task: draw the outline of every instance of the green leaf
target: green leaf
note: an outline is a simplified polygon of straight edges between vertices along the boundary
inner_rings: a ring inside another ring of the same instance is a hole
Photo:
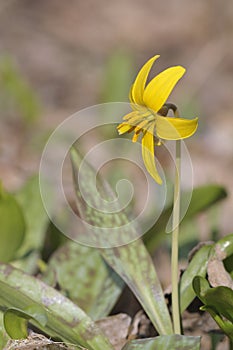
[[[213,245],[206,245],[202,247],[201,247],[199,251],[197,251],[188,266],[184,273],[182,275],[180,283],[180,307],[181,313],[187,308],[194,298],[195,297],[195,293],[193,289],[192,283],[193,279],[196,275],[199,275],[205,277],[209,258]]]
[[[37,267],[37,262],[40,256],[40,252],[43,246],[46,232],[49,221],[48,217],[43,205],[40,193],[39,184],[39,179],[37,175],[29,178],[22,188],[16,193],[16,198],[24,212],[26,224],[26,229],[24,241],[21,247],[18,252],[17,256],[18,260],[14,262],[14,266],[18,267],[28,273],[33,274]]]
[[[0,56],[0,73],[1,77],[0,82],[0,87],[1,91],[0,98],[0,102],[1,108],[12,111],[13,110],[17,111],[24,120],[30,123],[36,120],[40,112],[40,105],[38,101],[36,96],[26,80],[12,60],[10,56],[4,55]]]
[[[212,250],[212,253],[213,259],[222,260],[224,264],[225,269],[231,276],[232,278],[233,264],[233,234],[230,234],[220,239],[214,246]]]
[[[230,337],[231,341],[233,341],[233,290],[227,287],[221,286],[215,288],[211,288],[207,280],[200,276],[196,276],[193,281],[193,288],[198,297],[203,303],[205,305],[200,308],[203,310],[208,311],[213,318],[222,330]]]
[[[208,282],[204,277],[200,276],[195,276],[193,280],[193,288],[196,294],[200,299],[203,303],[206,303],[206,298],[205,300],[206,293],[210,288],[210,286]]]
[[[106,71],[104,73],[102,97],[103,102],[111,102],[115,101],[117,102],[128,101],[128,86],[130,86],[132,79],[132,64],[130,55],[126,53],[117,51],[119,52],[114,52],[107,63],[106,67]]]
[[[29,178],[23,187],[17,192],[16,197],[22,208],[24,213],[27,227],[26,235],[24,243],[20,251],[20,254],[25,254],[32,250],[40,250],[43,246],[45,236],[47,227],[49,222],[48,217],[43,205],[40,193],[39,182],[39,177],[36,175]]]
[[[85,313],[85,312],[56,290],[48,286],[38,279],[28,275],[12,266],[0,263],[0,306],[3,308],[15,308],[23,310],[34,305],[34,308],[38,307],[43,308],[47,318],[47,322],[45,326],[37,323],[33,319],[32,323],[51,336],[61,338],[63,341],[83,346],[90,350],[113,350],[112,346],[97,326]]]
[[[206,210],[227,196],[226,190],[222,186],[216,185],[206,185],[193,189],[191,201],[187,211],[182,221],[181,225],[191,219],[196,215]],[[158,220],[152,228],[148,232],[143,238],[149,252],[153,252],[161,241],[166,238],[165,233],[166,226],[172,214],[172,205],[165,209]],[[181,197],[181,204],[182,202],[186,203],[185,198],[188,194],[184,192]]]
[[[15,257],[24,239],[25,231],[25,222],[23,213],[20,206],[17,202],[15,198],[11,195],[3,191],[3,189],[0,189],[0,261],[5,262],[12,261]]]
[[[59,285],[60,290],[85,311],[90,316],[95,320],[107,316],[116,302],[123,289],[124,284],[122,280],[105,262],[97,249],[84,246],[72,241],[69,241],[54,253],[54,254],[49,261],[45,276],[43,278],[44,281],[49,281],[52,274],[52,279],[53,281],[55,275],[57,280],[52,282],[60,284]]]
[[[152,261],[141,239],[139,239],[132,243],[119,247],[104,249],[100,249],[101,254],[109,265],[114,269],[133,291],[159,333],[160,334],[173,334],[171,321],[166,304],[160,283]],[[85,221],[98,226],[103,222],[106,226],[107,221],[109,226],[113,228],[117,221],[119,226],[123,225],[129,222],[124,212],[118,212],[113,215],[106,218],[106,214],[98,210],[98,216],[94,214],[96,210],[88,206],[87,202],[82,199],[79,187],[78,173],[79,167],[82,162],[82,158],[76,149],[72,147],[71,156],[74,178],[76,189],[78,211]],[[83,179],[86,179],[85,188],[85,194],[88,198],[92,198],[95,194],[95,185],[88,180],[93,178],[95,172],[87,163],[85,166],[85,173],[82,172]],[[107,183],[98,177],[97,183],[97,187],[105,196],[109,196],[112,192]],[[135,237],[135,228],[129,224],[123,233],[129,237]],[[103,235],[99,234],[95,238],[101,240]],[[98,223],[94,221],[98,219]]]
[[[215,311],[213,307],[210,307],[206,305],[200,307],[200,310],[209,312],[212,317],[218,325],[229,338],[233,341],[233,323],[225,319],[221,319],[223,318]]]
[[[230,234],[220,239],[215,245],[215,249],[217,249],[223,253],[224,253],[224,259],[232,255],[233,253],[233,234]]]
[[[46,313],[43,308],[38,305],[33,305],[31,306],[26,308],[25,310],[21,310],[16,308],[9,308],[5,311],[4,316],[4,323],[5,329],[10,337],[13,339],[22,339],[27,338],[28,334],[27,327],[28,320],[33,319],[37,323],[42,326],[44,327],[45,326],[47,322],[47,318]]]
[[[0,311],[0,349],[5,349],[5,347],[9,339],[10,339],[5,330],[3,322],[3,312]]]
[[[222,238],[214,244],[209,244],[202,247],[197,251],[185,271],[182,275],[180,283],[180,308],[182,313],[185,310],[195,297],[195,291],[194,293],[192,282],[195,276],[200,276],[205,277],[206,275],[208,262],[217,252],[222,255],[222,259],[226,259],[233,254],[233,233]],[[201,283],[198,279],[196,283]],[[195,286],[198,288],[198,285]]]
[[[224,187],[214,184],[209,184],[207,185],[201,186],[193,189],[192,195],[191,202],[186,215],[185,218],[188,219],[193,216],[202,211],[209,208],[214,204],[223,199],[227,197],[227,193]],[[184,195],[185,197],[185,192]]]
[[[189,336],[177,335],[165,335],[163,336],[159,336],[155,338],[143,339],[138,340],[134,340],[128,343],[124,346],[122,350],[169,350],[167,349],[176,350],[199,350],[200,348],[200,337]]]
[[[207,289],[205,295],[205,303],[206,303],[208,307],[213,307],[218,313],[222,315],[226,318],[233,323],[233,290],[227,287],[219,286],[219,287]]]
[[[141,304],[159,334],[172,334],[173,332],[170,318],[159,279],[150,256],[147,251],[142,241],[139,239],[136,241],[124,246],[106,249],[102,249],[102,255],[107,262],[121,277],[131,289]]]

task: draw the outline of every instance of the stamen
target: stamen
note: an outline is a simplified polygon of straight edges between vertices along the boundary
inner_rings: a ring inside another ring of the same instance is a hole
[[[131,127],[127,132],[127,133],[131,133],[135,128],[135,126]]]
[[[120,124],[118,127],[117,125],[118,132],[120,135],[130,131],[132,128],[132,126],[127,123],[124,123]],[[134,127],[133,128],[134,130]]]
[[[135,112],[131,112],[129,113],[123,117],[123,120],[128,120],[135,115]]]
[[[163,144],[162,140],[157,138],[156,136],[154,139],[154,144],[157,146],[161,146]]]
[[[141,115],[137,115],[133,117],[132,117],[127,120],[127,123],[133,126],[136,126],[140,121],[141,123],[142,118]]]
[[[135,133],[132,138],[132,142],[137,142],[139,135],[139,133]]]
[[[135,132],[137,133],[141,131],[141,129],[142,129],[148,124],[148,120],[144,120],[138,124],[135,128]]]

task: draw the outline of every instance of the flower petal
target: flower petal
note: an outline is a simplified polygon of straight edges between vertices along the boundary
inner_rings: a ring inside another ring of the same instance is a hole
[[[150,81],[150,82],[145,89],[143,97],[143,101],[145,105],[157,113],[164,104],[172,91],[174,87],[179,80],[185,73],[185,68],[179,66],[175,66],[167,69],[163,71]]]
[[[197,129],[198,125],[198,118],[196,118],[191,120],[182,118],[164,117],[156,115],[156,133],[159,138],[166,140],[175,140],[184,139],[189,137],[193,135]]]
[[[147,61],[143,66],[139,72],[131,88],[129,97],[131,102],[132,103],[140,105],[144,104],[143,103],[143,95],[147,78],[152,66],[156,59],[157,59],[161,56],[157,55]]]
[[[154,179],[158,184],[162,184],[162,180],[158,173],[157,168],[156,170],[154,151],[154,133],[153,135],[155,125],[153,124],[146,132],[143,137],[142,140],[142,154],[143,160],[147,170],[149,173]]]

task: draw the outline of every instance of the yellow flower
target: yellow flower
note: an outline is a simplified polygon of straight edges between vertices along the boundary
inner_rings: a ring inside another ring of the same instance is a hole
[[[118,130],[119,134],[134,131],[132,141],[136,142],[141,131],[142,133],[142,157],[147,170],[157,183],[161,184],[162,182],[155,165],[154,146],[158,146],[162,144],[162,140],[177,140],[187,138],[194,134],[198,125],[198,117],[192,120],[176,117],[166,117],[167,113],[170,108],[174,109],[175,105],[167,104],[166,106],[166,101],[176,84],[185,73],[185,69],[180,66],[171,67],[163,71],[155,77],[146,85],[148,75],[154,62],[160,55],[156,55],[147,61],[138,74],[132,86],[129,97],[133,111],[122,118],[125,121],[118,126]]]

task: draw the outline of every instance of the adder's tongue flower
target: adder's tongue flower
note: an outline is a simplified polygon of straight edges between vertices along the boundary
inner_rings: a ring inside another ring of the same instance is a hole
[[[130,100],[132,108],[132,112],[123,117],[123,122],[118,127],[119,134],[134,131],[132,141],[136,142],[140,133],[142,132],[142,156],[147,170],[154,179],[160,184],[163,183],[156,168],[154,156],[154,145],[158,146],[162,144],[162,140],[177,140],[187,138],[194,134],[198,125],[198,117],[192,120],[176,117],[166,117],[171,105],[166,105],[166,101],[176,84],[185,73],[185,69],[180,66],[171,67],[163,71],[155,77],[146,85],[148,75],[154,62],[160,55],[156,55],[146,62],[139,72],[130,90]],[[174,104],[172,108],[174,111]]]

